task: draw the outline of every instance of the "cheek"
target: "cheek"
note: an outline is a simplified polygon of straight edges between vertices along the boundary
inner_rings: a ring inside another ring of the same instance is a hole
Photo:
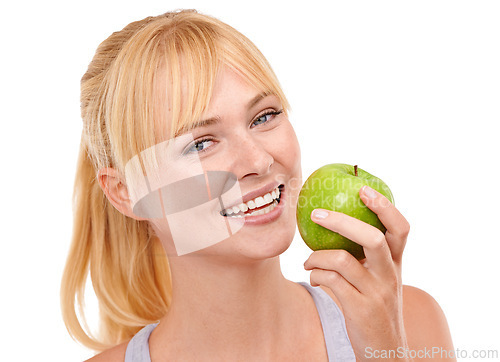
[[[294,210],[302,184],[301,155],[300,148],[296,135],[292,126],[288,122],[287,127],[283,127],[282,131],[279,137],[275,137],[274,150],[275,161],[280,165],[280,171],[285,175],[284,180],[287,180],[287,191],[289,199],[288,205]]]
[[[294,183],[298,183],[301,184],[301,155],[299,143],[293,128],[289,122],[287,122],[281,131],[280,135],[273,139],[274,143],[275,157],[280,164],[284,166],[290,177],[295,178]]]

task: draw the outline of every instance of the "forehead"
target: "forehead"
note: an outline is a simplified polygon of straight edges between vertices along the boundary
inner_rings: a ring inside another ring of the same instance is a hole
[[[213,111],[217,111],[225,108],[238,107],[250,108],[267,95],[272,92],[268,89],[259,89],[252,85],[239,73],[229,68],[223,67],[217,75],[216,79],[210,100],[205,110],[205,113],[210,113]]]

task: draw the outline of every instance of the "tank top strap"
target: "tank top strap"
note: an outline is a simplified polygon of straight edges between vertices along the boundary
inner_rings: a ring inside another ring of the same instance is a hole
[[[129,342],[127,346],[125,357],[125,362],[151,362],[150,354],[149,349],[149,338],[152,332],[158,324],[156,323],[147,325],[138,332]]]
[[[313,287],[307,283],[303,282],[298,282],[306,288],[311,295],[316,306],[320,319],[323,330],[327,351],[329,361],[340,361],[345,362],[356,361],[355,355],[350,342],[346,329],[345,320],[341,311],[331,297],[323,290],[319,287]]]

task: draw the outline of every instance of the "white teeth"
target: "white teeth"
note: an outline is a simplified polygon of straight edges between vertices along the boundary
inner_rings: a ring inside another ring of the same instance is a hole
[[[270,205],[262,209],[252,212],[245,214],[245,216],[254,215],[260,215],[268,212],[272,210],[277,204],[277,200],[280,196],[280,192],[278,187],[273,190],[273,191],[268,193],[263,196],[256,197],[255,199],[223,210],[221,213],[227,216],[231,215],[231,217],[243,217],[242,213],[246,212],[265,205],[270,203]]]
[[[260,196],[255,199],[255,203],[257,207],[260,207],[266,204],[266,202],[265,202],[263,197]]]
[[[264,195],[264,200],[266,204],[269,203],[271,203],[273,200],[273,198],[270,193],[266,193],[268,194]]]
[[[247,215],[249,216],[253,216],[265,214],[273,210],[277,204],[279,202],[275,201],[272,204],[262,209],[253,212],[249,214]]]

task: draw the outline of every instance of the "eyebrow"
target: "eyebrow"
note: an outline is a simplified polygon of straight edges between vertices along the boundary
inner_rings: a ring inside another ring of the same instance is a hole
[[[221,119],[219,116],[217,116],[204,119],[200,120],[192,124],[189,128],[191,130],[196,128],[205,127],[219,123]],[[251,99],[247,104],[247,109],[250,109],[258,104],[262,100],[273,93],[270,91],[263,91]],[[187,131],[182,129],[175,133],[175,137],[179,136]]]
[[[257,104],[263,99],[272,94],[272,92],[270,91],[264,91],[258,94],[247,103],[247,108],[249,109],[253,107]]]
[[[219,123],[220,121],[220,117],[211,117],[211,118],[200,120],[187,127],[183,127],[176,132],[175,131],[174,138],[175,138],[197,128],[204,127]]]
[[[213,117],[195,122],[191,127],[192,129],[202,127],[204,127],[219,123],[220,121],[220,117],[216,116],[217,117]]]

